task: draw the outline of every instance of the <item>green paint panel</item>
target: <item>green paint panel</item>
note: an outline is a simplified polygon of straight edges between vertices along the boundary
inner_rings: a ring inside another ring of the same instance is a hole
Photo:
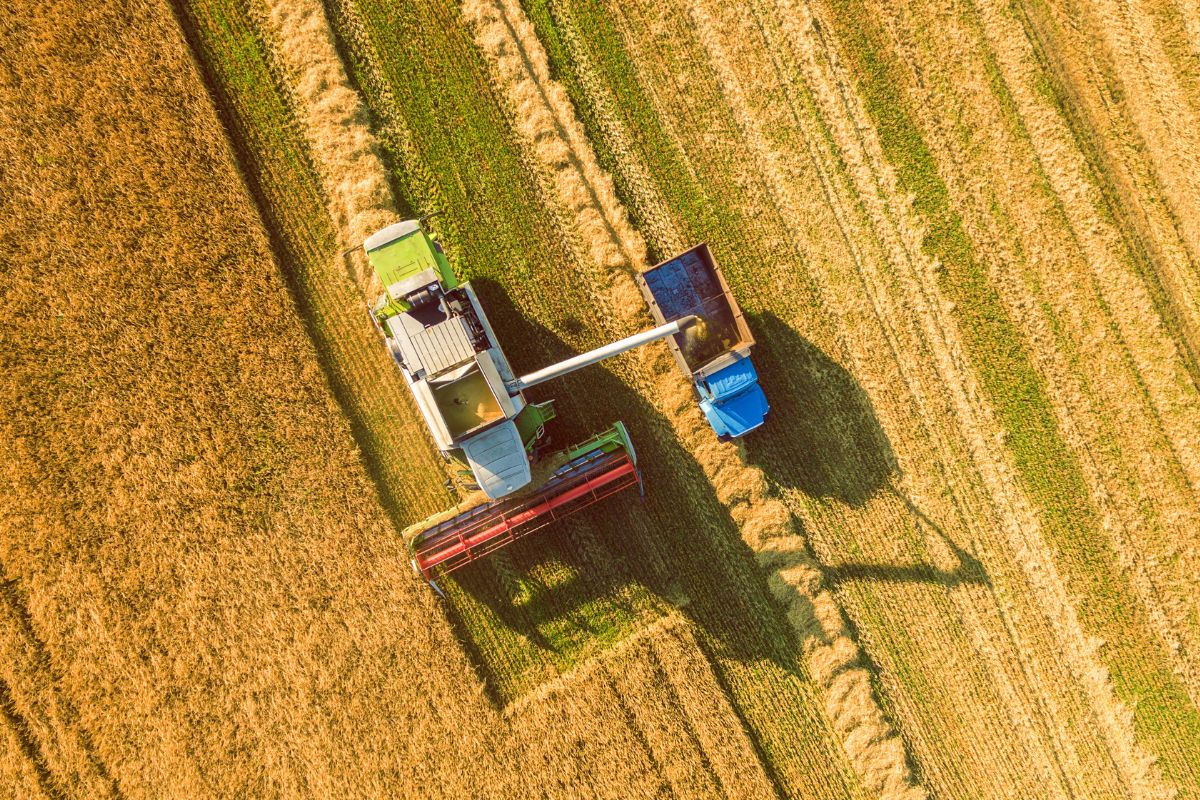
[[[368,257],[376,273],[387,287],[430,268],[438,272],[445,288],[455,288],[457,282],[446,258],[436,250],[429,238],[423,231],[418,230],[406,236],[369,251]]]

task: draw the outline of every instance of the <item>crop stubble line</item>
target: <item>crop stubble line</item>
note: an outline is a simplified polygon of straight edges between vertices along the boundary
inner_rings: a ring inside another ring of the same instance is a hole
[[[1126,759],[1127,766],[1135,766],[1139,763],[1145,764],[1145,760],[1140,757],[1136,756],[1130,756],[1128,751],[1122,755],[1127,758]],[[1119,735],[1114,741],[1120,744],[1121,739]],[[1127,709],[1122,716],[1128,716],[1128,710]],[[1098,707],[1103,709],[1107,704],[1103,704]],[[1134,763],[1130,765],[1129,760],[1131,757]],[[1121,724],[1118,724],[1118,728],[1122,727],[1126,727],[1128,730],[1128,726],[1121,726]],[[1127,739],[1123,741],[1128,741],[1131,747],[1133,743]],[[1118,704],[1117,708],[1119,709],[1122,707]],[[1134,775],[1138,775],[1138,772],[1134,772]],[[1110,704],[1109,706],[1110,710],[1112,707]]]
[[[1196,700],[1200,685],[1196,663],[1197,631],[1189,631],[1186,621],[1187,608],[1181,609],[1160,591],[1161,582],[1171,577],[1154,569],[1153,551],[1147,553],[1138,545],[1145,522],[1183,539],[1199,517],[1195,507],[1197,496],[1175,443],[1157,410],[1154,395],[1163,396],[1164,377],[1142,372],[1142,363],[1179,363],[1169,341],[1159,341],[1158,352],[1138,358],[1130,349],[1146,335],[1137,331],[1143,321],[1158,320],[1149,300],[1106,252],[1118,240],[1115,233],[1103,238],[1099,231],[1101,224],[1091,222],[1078,207],[1081,198],[1069,188],[1084,184],[1081,161],[1071,163],[1070,130],[1029,90],[1031,53],[1014,53],[1012,43],[1026,40],[1010,28],[1016,23],[986,4],[979,13],[994,53],[1013,79],[1007,83],[1028,124],[1037,128],[1028,138],[1042,174],[1054,184],[1076,246],[1089,250],[1085,260],[1091,268],[1084,277],[1091,282],[1107,327],[1113,329],[1121,367],[1132,373],[1125,392],[1144,399],[1152,430],[1165,441],[1167,459],[1148,459],[1144,456],[1122,472],[1138,471],[1125,481],[1154,497],[1153,519],[1143,520],[1135,498],[1117,497],[1120,486],[1112,486],[1112,467],[1104,465],[1104,449],[1079,443],[1095,494],[1117,519],[1108,526],[1117,539],[1128,569],[1133,572],[1138,593],[1174,661],[1174,667]],[[1070,409],[1087,440],[1102,442],[1104,423],[1097,420],[1098,410]],[[1140,425],[1126,423],[1122,432],[1126,449],[1152,432]],[[1108,371],[1103,385],[1107,392],[1117,383],[1114,369]],[[1186,409],[1189,403],[1186,397],[1165,402]],[[1081,386],[1072,390],[1072,397],[1094,394]],[[1095,345],[1097,349],[1114,349],[1103,336]],[[1054,369],[1060,373],[1071,368],[1062,364]],[[1045,276],[1050,282],[1057,279],[1056,272]],[[1150,324],[1146,332],[1153,333],[1156,326]],[[1154,343],[1140,345],[1143,352]],[[1066,379],[1051,383],[1072,384]],[[1068,408],[1076,403],[1064,400]]]
[[[1146,758],[1145,753],[1135,754],[1131,758],[1128,753],[1123,753],[1123,757],[1127,764],[1131,762],[1136,763],[1146,763]],[[1122,743],[1120,739],[1113,740],[1120,751],[1122,747]],[[1159,786],[1159,790],[1163,790]]]
[[[1200,186],[1200,117],[1178,82],[1173,66],[1162,49],[1161,39],[1155,35],[1155,26],[1138,0],[1091,0],[1085,5],[1091,5],[1100,18],[1098,25],[1091,27],[1105,35],[1109,53],[1128,88],[1125,100],[1145,142],[1149,147],[1151,161],[1155,164],[1159,186],[1174,209],[1193,257],[1200,257],[1200,204],[1196,199]]]
[[[1101,177],[1138,168],[1144,158],[1145,146],[1127,143],[1137,139],[1137,133],[1126,130],[1123,118],[1119,116],[1119,106],[1113,111],[1106,102],[1102,111],[1088,105],[1085,99],[1105,90],[1090,85],[1090,73],[1074,68],[1069,57],[1076,49],[1072,43],[1062,41],[1067,32],[1054,30],[1055,24],[1047,19],[1043,5],[1035,3],[1025,3],[1021,8],[1020,18],[1036,59],[1053,83],[1057,104],[1063,111],[1075,139],[1085,151],[1094,171]],[[1196,447],[1190,443],[1191,454],[1184,459],[1175,443],[1180,441],[1180,429],[1185,434],[1196,429],[1196,425],[1181,424],[1167,425],[1168,420],[1158,423],[1164,426],[1162,435],[1169,437],[1174,426],[1173,450],[1166,462],[1179,462],[1179,469],[1189,472],[1184,462],[1194,460]],[[1164,512],[1167,520],[1187,530],[1195,530],[1197,492],[1191,480],[1192,508],[1182,516],[1168,509]],[[1187,354],[1186,330],[1182,335],[1175,330],[1178,324],[1169,307],[1161,312],[1173,336],[1180,340],[1181,353]],[[1175,256],[1154,254],[1154,265],[1145,278],[1152,289],[1156,269],[1168,269]],[[1124,161],[1116,161],[1106,150],[1112,137],[1119,137],[1118,144],[1125,142],[1121,155]],[[1130,197],[1132,189],[1121,189],[1123,202],[1145,210],[1140,197]],[[1147,168],[1148,177],[1138,182],[1142,192],[1151,193],[1155,187],[1152,171]],[[1171,232],[1163,232],[1160,227],[1155,233],[1158,250],[1166,253],[1171,243],[1160,240]],[[1117,214],[1117,223],[1126,229],[1136,224],[1127,220],[1129,215]],[[1151,378],[1150,389],[1161,385],[1161,378]],[[1171,364],[1171,358],[1158,358],[1161,365]],[[1172,403],[1157,403],[1170,413]],[[1196,384],[1194,380],[1190,391],[1194,396]],[[1154,482],[1149,482],[1147,488],[1156,489]],[[1139,468],[1146,468],[1144,459]],[[1158,201],[1154,209],[1164,204]],[[1156,307],[1162,302],[1155,298]],[[1108,128],[1117,128],[1115,134]]]
[[[867,672],[855,665],[862,660],[832,595],[822,588],[823,578],[819,569],[806,554],[807,543],[793,532],[789,516],[778,500],[772,499],[762,471],[744,464],[732,447],[706,447],[694,413],[682,415],[677,411],[688,406],[678,395],[668,405],[668,417],[697,456],[725,504],[748,488],[750,493],[731,509],[746,539],[767,570],[772,594],[791,608],[789,616],[805,648],[809,667],[827,693],[826,708],[857,770],[868,785],[890,797],[918,797],[925,793],[911,781],[901,743],[875,704]],[[463,13],[477,25],[479,44],[491,57],[514,105],[526,113],[519,115],[524,134],[536,147],[556,134],[561,138],[539,153],[569,200],[580,198],[579,189],[603,202],[573,206],[594,235],[638,244],[626,251],[646,252],[638,234],[629,227],[624,211],[616,202],[610,178],[600,170],[563,89],[549,77],[545,54],[523,12],[513,3],[467,0]],[[631,270],[644,265],[613,260],[605,264],[619,284],[611,308],[627,328],[638,324],[645,314],[631,279]],[[642,378],[648,385],[681,382],[662,368],[667,365],[661,360],[644,368]],[[814,628],[824,636],[824,645],[812,642]],[[529,108],[531,99],[542,100],[544,108]],[[803,610],[808,603],[816,610],[816,618]],[[562,147],[570,148],[571,157],[562,158]]]

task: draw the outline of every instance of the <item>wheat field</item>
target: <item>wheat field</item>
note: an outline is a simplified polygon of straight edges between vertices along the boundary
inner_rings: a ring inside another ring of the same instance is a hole
[[[0,797],[377,797],[1200,798],[1200,207],[1200,10],[1184,0],[1071,1],[642,0],[137,0],[125,3],[22,2],[0,22],[0,244],[0,477]],[[766,427],[735,443],[716,442],[664,345],[651,346],[529,392],[558,402],[554,441],[577,441],[621,418],[631,429],[648,491],[643,502],[608,501],[453,575],[437,594],[412,571],[398,530],[456,501],[444,465],[364,309],[378,288],[356,246],[388,221],[430,213],[456,273],[474,284],[516,370],[529,370],[651,325],[634,276],[700,240],[710,244],[758,340],[754,358],[772,409]]]

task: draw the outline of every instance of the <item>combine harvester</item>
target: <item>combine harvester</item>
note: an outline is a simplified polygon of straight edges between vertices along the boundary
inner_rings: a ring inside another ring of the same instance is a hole
[[[475,560],[566,515],[627,488],[642,487],[634,449],[622,422],[582,444],[542,458],[536,458],[545,423],[554,416],[552,402],[528,404],[523,390],[658,339],[677,335],[698,321],[688,315],[519,378],[514,375],[471,285],[457,281],[439,244],[414,219],[390,225],[365,240],[364,249],[386,291],[369,310],[413,394],[418,407],[441,453],[469,471],[478,490],[459,506],[408,528],[404,533],[416,569],[429,580]]]
[[[523,390],[660,338],[676,335],[697,320],[688,316],[517,378],[514,374],[473,288],[457,281],[441,248],[415,218],[383,228],[364,242],[367,256],[385,289],[370,311],[407,383],[440,451],[472,478],[477,490],[462,504],[404,530],[415,569],[432,580],[601,499],[635,486],[642,491],[636,453],[622,422],[574,447],[538,459],[538,446],[554,413],[553,403],[527,403]]]

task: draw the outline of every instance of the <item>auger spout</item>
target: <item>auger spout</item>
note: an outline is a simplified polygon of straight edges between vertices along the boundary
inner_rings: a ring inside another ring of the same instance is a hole
[[[698,317],[692,315],[659,326],[653,329],[641,332],[568,359],[516,379],[508,384],[510,388],[520,391],[561,376],[654,341],[671,336],[698,322]]]

